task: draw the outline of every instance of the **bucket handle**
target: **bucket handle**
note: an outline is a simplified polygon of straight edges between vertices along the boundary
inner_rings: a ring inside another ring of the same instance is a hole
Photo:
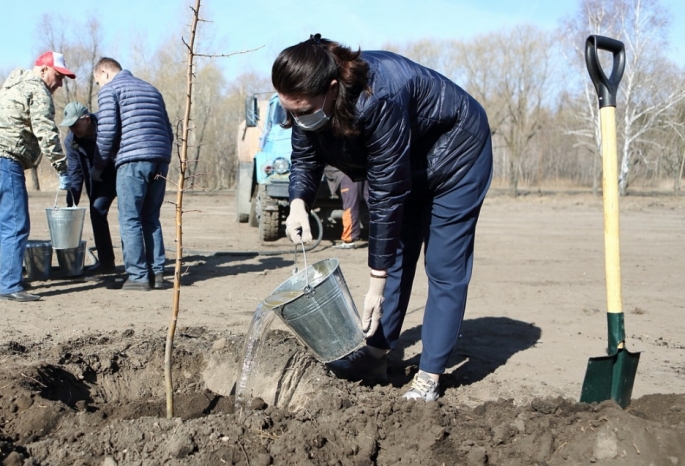
[[[307,270],[306,250],[304,244],[304,242],[300,241],[300,246],[301,244],[303,254],[305,270],[305,275],[306,285],[303,290],[304,294],[308,297],[315,292],[310,285],[309,282]],[[295,247],[295,256],[294,260],[296,265],[295,269],[293,270],[293,274],[296,274],[298,272],[297,265],[297,244]]]
[[[54,202],[53,210],[58,210],[59,208],[57,204],[58,204],[59,195],[61,190],[59,188],[56,193],[55,199]],[[69,193],[71,193],[73,200],[74,196],[73,191],[72,192],[71,188],[68,188]]]

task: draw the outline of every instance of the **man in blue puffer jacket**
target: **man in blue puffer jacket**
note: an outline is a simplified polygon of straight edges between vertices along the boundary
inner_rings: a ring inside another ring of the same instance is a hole
[[[94,160],[90,178],[98,183],[102,171],[110,160],[114,161],[117,172],[117,188],[119,219],[125,267],[128,277],[123,286],[127,290],[149,290],[151,285],[156,289],[163,289],[165,285],[163,279],[165,255],[161,224],[159,219],[165,191],[167,174],[172,152],[173,132],[162,95],[153,85],[135,77],[112,58],[104,57],[94,66],[94,80],[101,88],[98,94],[99,111],[98,116],[97,145],[100,157]]]

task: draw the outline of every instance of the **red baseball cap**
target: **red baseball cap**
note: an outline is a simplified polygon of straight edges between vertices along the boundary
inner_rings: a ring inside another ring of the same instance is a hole
[[[55,52],[46,52],[37,59],[35,63],[36,66],[47,66],[51,67],[60,73],[72,79],[75,79],[75,74],[67,68],[65,62],[63,54]]]

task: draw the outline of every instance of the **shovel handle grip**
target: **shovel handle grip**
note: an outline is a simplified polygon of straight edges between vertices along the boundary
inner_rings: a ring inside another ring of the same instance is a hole
[[[616,107],[616,100],[618,88],[625,69],[625,51],[624,44],[620,41],[600,35],[591,35],[586,39],[585,55],[588,71],[598,94],[599,108],[610,106]],[[603,70],[599,59],[598,50],[610,51],[613,55],[613,62],[611,75],[607,78]]]

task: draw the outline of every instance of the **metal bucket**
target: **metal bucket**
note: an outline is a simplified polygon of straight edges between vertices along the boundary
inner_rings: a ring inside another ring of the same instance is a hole
[[[76,248],[60,249],[56,249],[57,260],[59,265],[60,275],[67,276],[78,276],[83,274],[84,270],[86,250],[86,241],[81,241],[80,246]]]
[[[49,279],[51,267],[53,250],[52,245],[50,241],[43,241],[29,240],[24,255],[24,264],[27,281],[43,281]]]
[[[273,307],[275,312],[282,320],[313,353],[317,359],[324,363],[339,359],[359,348],[365,340],[361,328],[361,323],[357,310],[340,269],[338,260],[333,258],[318,262],[299,272],[283,283],[264,301],[265,306]],[[309,285],[309,292],[304,291]]]
[[[65,208],[50,208],[46,209],[48,224],[52,242],[52,247],[57,250],[63,249],[78,248],[81,241],[86,209],[82,207],[69,207]]]

